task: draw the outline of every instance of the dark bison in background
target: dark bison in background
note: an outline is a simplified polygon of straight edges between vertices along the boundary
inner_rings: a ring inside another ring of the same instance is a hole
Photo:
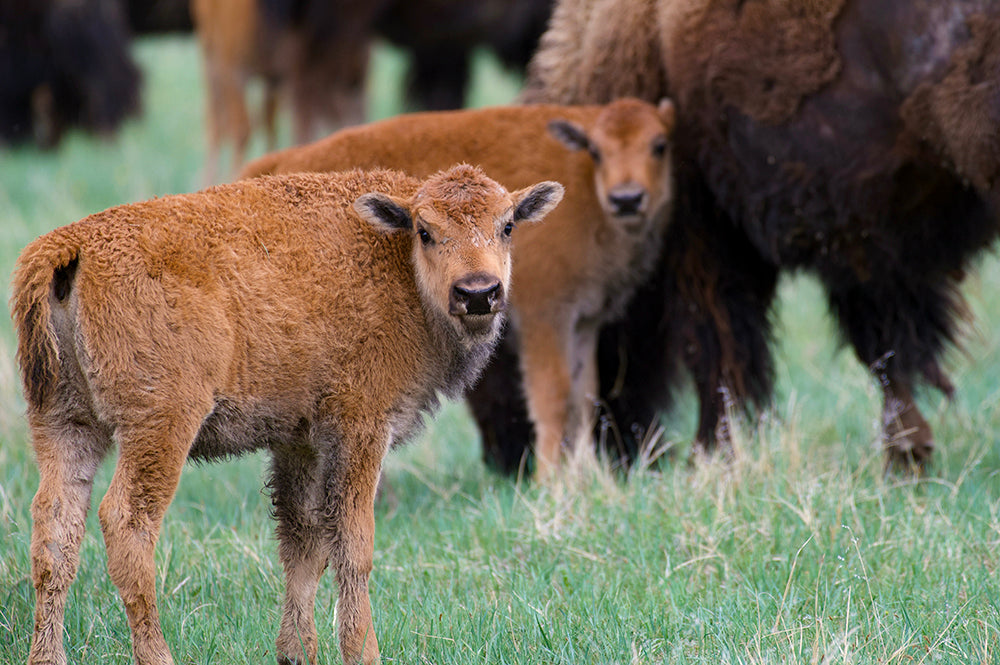
[[[134,35],[173,32],[190,32],[192,28],[192,21],[189,6],[191,0],[123,0],[129,26]]]
[[[68,127],[78,126],[90,131],[105,133],[115,130],[125,118],[139,110],[140,73],[129,52],[129,38],[119,0],[79,0],[73,3],[50,0],[0,0],[0,143],[15,143],[32,140],[44,147],[55,147]]]
[[[355,48],[378,35],[411,53],[412,63],[407,86],[410,99],[421,108],[432,110],[457,109],[464,105],[472,57],[476,49],[482,47],[491,49],[505,66],[519,72],[525,69],[547,24],[555,0],[366,0],[258,0],[267,16],[277,25],[293,27],[302,31],[309,48],[320,54],[324,49],[338,49],[331,41],[340,40]]]
[[[422,108],[436,110],[460,108],[464,105],[473,53],[477,47],[490,48],[506,67],[515,71],[524,71],[548,22],[554,0],[390,0],[378,19],[376,29],[380,35],[411,52],[413,60],[408,83],[410,97]]]
[[[676,367],[685,366],[693,377],[700,403],[695,450],[728,446],[725,406],[767,402],[773,383],[769,315],[780,270],[805,269],[820,279],[843,335],[882,387],[885,449],[888,463],[921,467],[929,463],[936,442],[913,399],[914,386],[923,381],[949,395],[954,388],[939,364],[943,350],[956,339],[956,320],[965,308],[958,289],[970,261],[997,238],[1000,196],[1000,3],[982,0],[629,0],[562,0],[529,70],[525,100],[567,103],[602,102],[625,93],[655,99],[667,93],[677,101],[679,116],[675,149],[678,179],[675,220],[666,237],[660,275],[634,298],[627,322],[602,335],[602,396],[613,417],[624,456],[634,455],[643,431],[669,403]],[[494,365],[476,396],[475,414],[486,439],[488,462],[509,470],[522,455],[527,424],[517,402],[496,396],[516,384],[516,363]]]

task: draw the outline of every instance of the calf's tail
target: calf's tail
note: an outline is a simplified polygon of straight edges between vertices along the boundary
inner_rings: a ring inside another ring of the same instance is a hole
[[[40,409],[51,395],[58,379],[59,351],[51,310],[52,299],[63,300],[69,295],[79,258],[79,244],[67,243],[58,231],[31,242],[19,257],[12,277],[12,296],[9,304],[17,337],[17,357],[26,401],[32,410]]]

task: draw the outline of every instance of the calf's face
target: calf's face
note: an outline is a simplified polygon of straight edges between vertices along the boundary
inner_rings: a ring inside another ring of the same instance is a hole
[[[663,212],[673,197],[672,171],[670,153],[670,140],[675,124],[675,110],[671,100],[663,99],[657,107],[638,99],[624,98],[608,104],[589,130],[567,120],[554,120],[549,125],[550,133],[571,150],[587,150],[593,160],[596,192],[603,210],[629,232],[643,232],[647,227],[647,223]]]
[[[379,193],[365,194],[354,203],[361,217],[385,232],[409,232],[413,237],[413,260],[416,279],[425,305],[445,314],[463,341],[470,345],[491,341],[498,335],[508,298],[511,270],[511,236],[518,223],[539,221],[562,199],[563,187],[556,182],[545,182],[511,193],[476,167],[459,165],[429,177],[410,201],[404,201]]]

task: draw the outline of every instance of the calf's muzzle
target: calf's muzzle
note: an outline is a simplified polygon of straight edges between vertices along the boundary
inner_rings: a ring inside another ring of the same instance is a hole
[[[459,316],[468,315],[487,315],[502,311],[505,305],[504,290],[500,280],[490,275],[484,274],[475,274],[456,281],[452,286],[450,295],[449,312],[453,315]]]
[[[608,196],[608,201],[615,215],[622,216],[628,216],[638,214],[642,211],[643,206],[646,196],[646,192],[644,188],[638,185],[621,185],[613,189]]]

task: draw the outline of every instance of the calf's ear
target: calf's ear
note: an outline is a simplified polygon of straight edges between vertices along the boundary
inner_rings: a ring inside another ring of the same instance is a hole
[[[369,193],[361,196],[354,202],[353,206],[358,215],[378,230],[388,233],[412,229],[412,221],[408,207],[401,201],[387,195],[379,193]]]
[[[562,199],[564,195],[564,188],[560,183],[552,181],[546,181],[512,193],[515,207],[513,217],[513,222],[534,222],[539,221],[549,213]]]
[[[668,98],[664,97],[660,101],[657,108],[660,117],[664,125],[668,131],[672,131],[674,129],[676,122],[676,110],[672,101]]]
[[[590,142],[583,128],[569,121],[561,119],[555,119],[548,122],[548,130],[550,134],[568,148],[573,151],[589,149]]]

